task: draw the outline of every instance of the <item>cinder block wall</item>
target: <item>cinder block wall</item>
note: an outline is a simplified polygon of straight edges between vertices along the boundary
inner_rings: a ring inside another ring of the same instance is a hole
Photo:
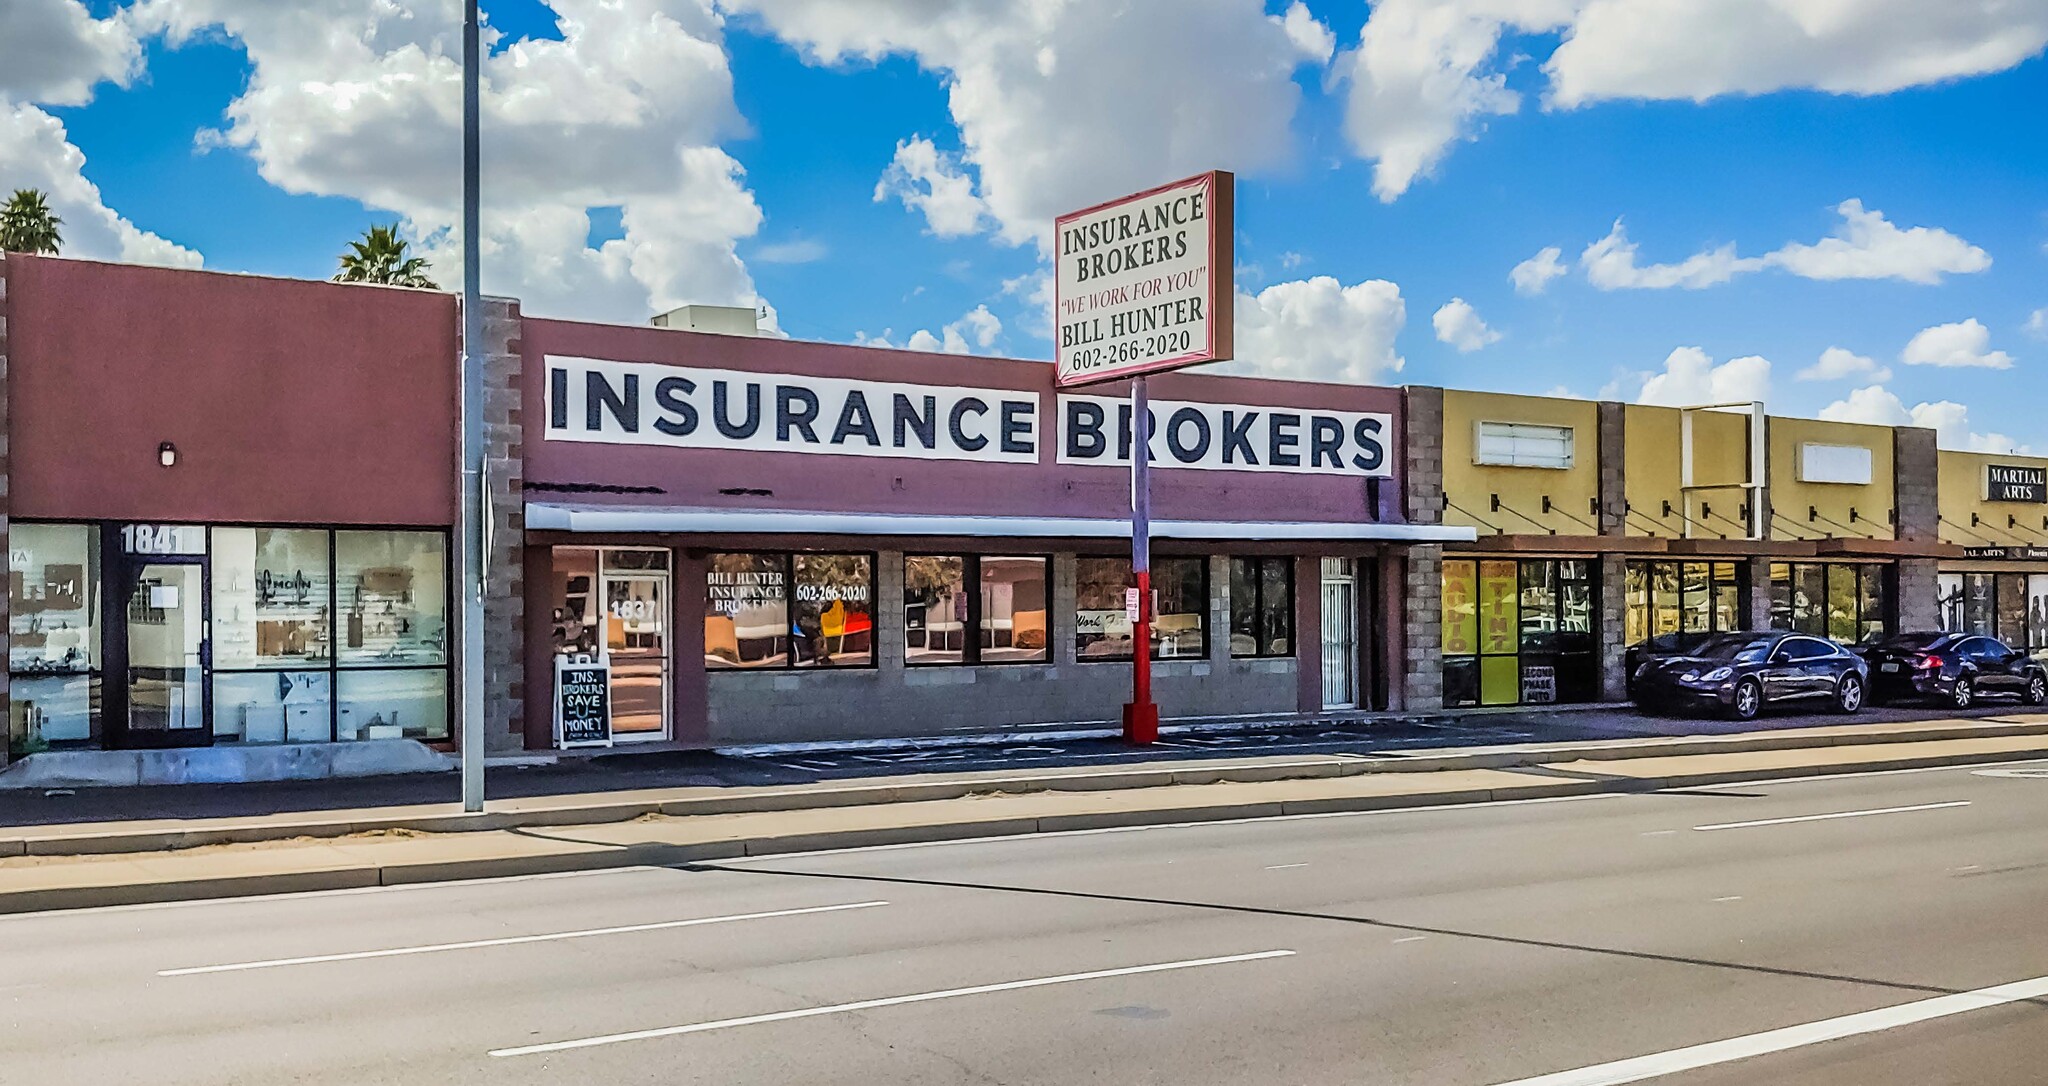
[[[1407,548],[1403,581],[1406,592],[1402,642],[1408,650],[1392,692],[1398,695],[1398,708],[1410,712],[1434,712],[1442,709],[1441,614],[1442,545],[1418,545]],[[1405,473],[1407,522],[1414,524],[1442,524],[1444,507],[1443,390],[1410,386],[1406,391]]]
[[[484,300],[484,350],[481,358],[485,385],[483,415],[490,530],[484,610],[484,685],[486,750],[491,753],[521,750],[525,745],[525,639],[522,367],[520,344],[521,313],[517,300],[492,298]]]
[[[1936,432],[1930,429],[1905,427],[1894,429],[1895,536],[1899,541],[1929,543],[1939,541],[1939,458]],[[1898,561],[1895,594],[1898,630],[1939,629],[1938,560],[1930,558],[1903,558]]]
[[[1626,560],[1621,553],[1601,554],[1597,574],[1599,602],[1596,624],[1600,662],[1600,695],[1604,700],[1617,701],[1627,698],[1625,661],[1626,637]],[[1604,401],[1598,405],[1597,446],[1598,466],[1598,531],[1601,536],[1619,537],[1626,535],[1626,406],[1620,402]]]
[[[715,672],[709,675],[709,741],[721,745],[965,734],[1019,726],[1069,723],[1099,725],[1118,721],[1130,695],[1132,668],[1130,661],[1078,662],[1074,646],[1075,553],[1059,552],[1052,557],[1053,628],[1050,663],[910,668],[903,659],[903,609],[889,602],[902,599],[902,551],[880,551],[876,576],[878,604],[875,610],[876,667],[796,672]],[[1153,661],[1154,697],[1166,719],[1251,715],[1291,715],[1296,711],[1297,684],[1294,659],[1231,659],[1228,632],[1228,557],[1210,555],[1209,650],[1205,659]]]

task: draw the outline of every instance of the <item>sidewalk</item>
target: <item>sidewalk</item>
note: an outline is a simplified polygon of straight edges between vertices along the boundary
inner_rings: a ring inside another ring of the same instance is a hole
[[[1795,732],[1448,751],[1391,759],[1348,756],[1284,760],[1198,760],[1140,769],[1051,770],[1000,777],[982,774],[934,775],[768,789],[676,789],[510,801],[484,816],[465,816],[446,805],[331,813],[314,822],[299,814],[199,823],[127,823],[18,832],[0,842],[0,912],[330,889],[688,862],[692,860],[987,836],[1662,789],[1841,772],[2048,758],[2048,715],[2022,718],[1802,729]]]

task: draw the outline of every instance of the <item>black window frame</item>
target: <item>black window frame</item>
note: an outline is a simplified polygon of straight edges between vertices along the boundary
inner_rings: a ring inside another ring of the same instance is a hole
[[[1230,555],[1229,601],[1234,607],[1239,563],[1247,563],[1251,570],[1248,580],[1253,593],[1252,607],[1254,652],[1241,653],[1236,650],[1235,614],[1233,610],[1227,635],[1231,638],[1231,658],[1236,659],[1292,659],[1296,657],[1299,640],[1297,605],[1297,582],[1294,555]],[[1268,563],[1279,566],[1284,572],[1286,588],[1284,612],[1287,617],[1288,649],[1284,652],[1269,651],[1265,648],[1270,639],[1261,635],[1269,632],[1265,572]]]
[[[1892,565],[1866,562],[1788,561],[1770,563],[1767,572],[1771,595],[1770,628],[1816,638],[1838,645],[1861,644],[1874,639],[1865,629],[1873,620],[1879,625],[1875,640],[1881,640],[1897,632],[1897,581],[1895,569]],[[1830,604],[1830,577],[1838,567],[1854,570],[1855,627],[1857,639],[1843,642],[1829,632]],[[1794,624],[1792,594],[1801,582],[1802,572],[1818,570],[1821,595],[1812,605],[1819,618],[1818,630],[1801,629]],[[1872,616],[1866,607],[1866,589],[1872,578],[1876,580],[1880,596],[1878,616]],[[1785,618],[1781,625],[1779,613],[1781,583],[1788,589],[1782,596]],[[1780,569],[1786,572],[1782,579],[1778,576]]]
[[[1739,561],[1725,557],[1632,559],[1624,562],[1624,638],[1630,623],[1629,611],[1637,606],[1628,597],[1629,587],[1640,578],[1644,595],[1642,603],[1644,636],[1629,643],[1634,644],[1668,634],[1712,634],[1748,632],[1747,618],[1750,607],[1750,588]],[[1686,569],[1690,566],[1704,566],[1706,574],[1704,586],[1708,624],[1705,630],[1685,629]],[[1674,629],[1660,629],[1657,622],[1660,596],[1657,586],[1658,567],[1669,567],[1677,586],[1676,603],[1679,624]],[[1721,622],[1719,603],[1723,588],[1731,585],[1736,589],[1735,626],[1730,629]],[[1734,568],[1728,578],[1721,577],[1715,570],[1732,564]]]
[[[723,549],[709,552],[706,556],[728,554],[781,559],[785,586],[784,621],[793,628],[796,624],[797,600],[796,596],[795,559],[800,556],[833,557],[864,557],[868,559],[870,612],[870,647],[866,663],[797,664],[794,637],[786,633],[789,642],[780,665],[703,667],[706,674],[823,673],[847,671],[870,671],[879,669],[879,624],[877,620],[881,604],[878,595],[879,569],[879,552],[848,549],[809,549],[784,551],[756,549]],[[710,570],[708,561],[703,570],[708,578]],[[707,597],[705,603],[707,616],[710,602]],[[696,621],[702,622],[706,615],[698,615]]]
[[[1192,561],[1199,567],[1201,584],[1200,597],[1203,601],[1201,653],[1192,655],[1160,656],[1154,652],[1149,658],[1154,662],[1184,662],[1207,660],[1211,646],[1213,616],[1207,607],[1212,591],[1210,563],[1207,555],[1151,555],[1154,594],[1159,590],[1157,571],[1163,561]],[[1082,655],[1077,623],[1075,635],[1076,662],[1081,664],[1130,663],[1135,659],[1135,653]],[[1080,554],[1076,560],[1104,560],[1124,562],[1128,569],[1132,560],[1126,555]],[[1156,633],[1158,615],[1155,610],[1152,629]],[[1135,578],[1129,576],[1125,587],[1130,587]],[[1079,611],[1077,594],[1076,610]]]
[[[958,559],[962,561],[962,591],[966,597],[967,613],[960,660],[912,660],[908,652],[908,621],[902,627],[905,667],[911,668],[1045,666],[1052,663],[1052,627],[1048,621],[1046,644],[1039,659],[987,659],[983,658],[982,629],[984,610],[981,585],[982,561],[986,558],[1029,559],[1041,562],[1045,570],[1046,595],[1045,609],[1049,617],[1052,605],[1053,558],[1050,554],[1025,552],[975,553],[918,551],[903,553],[907,583],[908,564],[914,558]],[[908,607],[907,595],[902,605]]]

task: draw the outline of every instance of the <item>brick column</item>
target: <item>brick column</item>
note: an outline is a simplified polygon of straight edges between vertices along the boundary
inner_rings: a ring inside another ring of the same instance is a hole
[[[1627,695],[1626,650],[1626,558],[1620,553],[1605,553],[1599,557],[1597,574],[1596,643],[1599,656],[1600,698],[1610,701],[1624,700]],[[1626,536],[1626,447],[1625,404],[1605,400],[1598,404],[1597,441],[1598,470],[1596,523],[1601,537]]]
[[[1939,541],[1938,451],[1935,430],[1902,426],[1894,429],[1895,457],[1895,538],[1903,542],[1931,543]],[[1938,562],[1932,558],[1903,558],[1898,561],[1894,588],[1895,630],[1936,630],[1941,626],[1938,598]]]
[[[1404,591],[1401,642],[1407,649],[1390,692],[1404,712],[1434,712],[1442,709],[1443,685],[1441,653],[1441,587],[1442,545],[1410,545],[1399,560],[1405,569],[1399,583]],[[1406,521],[1412,524],[1441,524],[1443,509],[1443,391],[1437,388],[1413,387],[1405,388],[1404,480]]]
[[[1051,602],[1050,659],[1055,668],[1073,669],[1077,665],[1076,634],[1077,576],[1075,552],[1057,552],[1052,557]]]
[[[487,753],[516,751],[525,748],[525,564],[523,492],[523,438],[521,316],[517,300],[490,297],[484,301],[484,340],[481,360],[484,376],[484,466],[488,483],[490,549],[485,558],[484,639],[484,689]]]
[[[10,553],[11,491],[9,480],[11,418],[8,391],[8,325],[9,309],[6,253],[0,253],[0,553]],[[0,667],[0,707],[5,707],[7,724],[0,726],[0,767],[8,764],[12,733],[12,706],[8,670]],[[10,656],[11,594],[0,593],[0,660]]]
[[[900,685],[905,667],[906,641],[904,630],[905,573],[903,551],[883,550],[877,553],[875,576],[877,597],[872,606],[875,665],[884,676],[883,685],[890,687]],[[966,591],[978,591],[978,585],[966,585]]]
[[[1231,560],[1229,555],[1208,555],[1210,594],[1208,620],[1209,625],[1208,658],[1214,675],[1224,675],[1232,657],[1231,634]]]

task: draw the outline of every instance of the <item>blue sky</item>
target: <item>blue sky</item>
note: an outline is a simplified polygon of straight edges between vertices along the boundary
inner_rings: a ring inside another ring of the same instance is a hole
[[[1833,26],[1786,0],[1691,6],[1663,21],[1627,17],[1657,0],[1133,0],[990,5],[951,0],[484,0],[494,44],[486,284],[547,315],[637,320],[667,303],[766,301],[790,336],[1047,357],[1039,232],[1056,211],[1215,166],[1237,169],[1241,369],[1273,375],[1683,401],[1761,395],[1779,412],[1938,426],[1947,445],[2048,449],[2048,431],[2031,399],[2048,350],[2048,2],[1842,0]],[[0,25],[1,188],[33,184],[56,191],[78,255],[307,277],[331,275],[338,249],[370,223],[398,220],[452,283],[452,130],[447,128],[455,6],[445,1],[282,0],[259,13],[233,0],[10,0]],[[1512,285],[1509,271],[1553,246],[1559,271],[1535,290]],[[1800,379],[1832,348],[1828,377]]]

